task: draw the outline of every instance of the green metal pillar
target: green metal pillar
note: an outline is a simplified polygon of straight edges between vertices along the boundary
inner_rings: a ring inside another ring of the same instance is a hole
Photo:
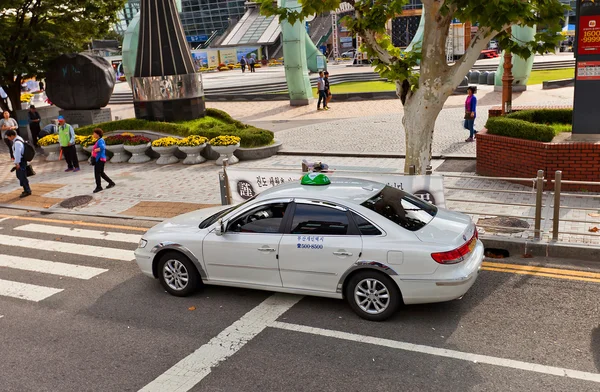
[[[302,106],[307,105],[312,101],[313,97],[312,90],[308,73],[307,60],[307,45],[306,41],[310,39],[306,31],[304,21],[297,21],[293,26],[287,21],[281,21],[283,47],[284,65],[287,84],[290,97],[290,104],[293,106]],[[299,10],[301,6],[298,0],[280,0],[280,7]]]
[[[530,77],[534,61],[534,57],[533,55],[526,59],[515,55],[512,55],[512,73],[514,78],[513,85],[513,91],[525,91],[528,79]],[[514,25],[516,26],[512,26],[512,34],[515,40],[522,42],[529,42],[534,39],[536,32],[536,27],[523,27]],[[501,55],[499,65],[495,77],[495,91],[501,91],[502,87],[503,68],[504,50]]]

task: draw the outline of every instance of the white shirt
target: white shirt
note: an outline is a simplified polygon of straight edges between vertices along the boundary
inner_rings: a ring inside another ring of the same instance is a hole
[[[24,140],[19,136],[17,136],[13,141],[12,147],[13,151],[14,160],[15,164],[20,164],[21,162],[24,150]]]

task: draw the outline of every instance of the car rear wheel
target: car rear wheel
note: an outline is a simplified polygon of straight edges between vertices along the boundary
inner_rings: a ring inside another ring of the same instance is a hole
[[[346,287],[346,298],[353,310],[362,318],[372,321],[384,321],[393,315],[398,308],[401,302],[401,293],[394,281],[388,276],[379,272],[366,270],[358,273],[352,276]]]
[[[193,293],[199,288],[201,280],[197,270],[193,263],[185,256],[177,252],[167,252],[160,258],[158,266],[158,277],[161,284],[167,292],[175,296],[187,296]]]

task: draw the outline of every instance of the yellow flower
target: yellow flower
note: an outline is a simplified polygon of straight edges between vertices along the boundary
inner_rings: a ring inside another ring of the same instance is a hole
[[[187,147],[199,146],[204,144],[209,140],[205,137],[196,135],[192,135],[182,139],[178,140],[177,144],[178,146]]]
[[[179,139],[172,137],[165,137],[153,141],[152,143],[152,147],[169,147],[177,145]]]
[[[50,135],[48,135],[42,138],[38,141],[38,144],[43,147],[48,146],[54,144],[58,144],[59,140],[58,139],[58,135],[54,134]]]
[[[123,132],[125,133],[121,133],[121,136],[128,137],[132,137],[136,136],[132,133],[128,132]]]
[[[210,145],[215,146],[227,146],[236,145],[240,143],[241,140],[242,139],[236,136],[225,135],[223,136],[219,136],[214,138],[209,141]]]

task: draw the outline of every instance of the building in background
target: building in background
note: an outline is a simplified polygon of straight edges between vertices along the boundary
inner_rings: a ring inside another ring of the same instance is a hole
[[[115,26],[115,31],[120,34],[123,35],[132,20],[139,11],[140,7],[140,0],[127,0],[123,9],[118,13],[119,21]]]

